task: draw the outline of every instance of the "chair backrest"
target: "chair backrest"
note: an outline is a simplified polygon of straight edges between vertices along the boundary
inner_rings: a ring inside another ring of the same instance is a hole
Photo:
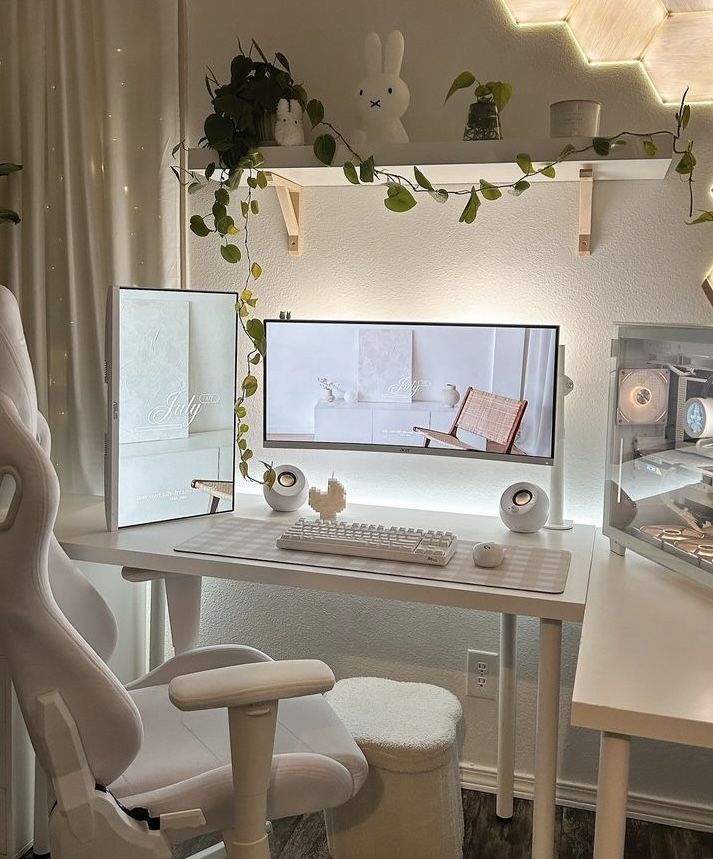
[[[482,437],[503,447],[504,452],[510,452],[527,405],[526,400],[517,400],[471,387],[469,387],[464,397],[461,409],[456,418],[455,426]]]
[[[0,481],[14,481],[14,497],[4,521],[0,522],[0,639],[35,750],[48,775],[53,775],[37,705],[37,697],[57,689],[77,724],[91,770],[97,783],[108,784],[121,775],[139,751],[142,735],[141,718],[131,698],[104,662],[116,638],[114,618],[105,603],[62,551],[52,533],[59,502],[59,483],[45,448],[49,446],[49,432],[37,409],[35,388],[17,305],[11,293],[0,285]],[[83,638],[84,627],[96,643],[96,650]]]

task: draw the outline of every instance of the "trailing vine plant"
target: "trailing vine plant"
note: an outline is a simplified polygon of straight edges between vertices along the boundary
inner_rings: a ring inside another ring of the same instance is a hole
[[[232,62],[230,83],[220,84],[211,69],[204,78],[214,111],[205,120],[201,145],[214,151],[217,157],[206,168],[203,180],[196,172],[173,166],[177,178],[190,195],[205,189],[212,178],[217,181],[210,210],[190,216],[190,229],[197,237],[215,237],[222,257],[229,265],[244,264],[236,308],[241,328],[250,343],[235,408],[240,472],[245,480],[272,486],[276,477],[273,465],[260,459],[263,468],[260,478],[250,473],[254,455],[248,444],[249,423],[247,401],[257,393],[259,385],[256,370],[266,353],[265,326],[256,313],[258,299],[253,289],[264,271],[251,250],[251,220],[260,213],[259,195],[269,184],[271,174],[262,169],[264,159],[259,147],[260,120],[276,110],[280,98],[296,99],[307,113],[312,129],[318,132],[313,144],[314,154],[323,165],[332,165],[340,142],[349,154],[342,168],[346,179],[354,185],[380,183],[386,187],[384,207],[399,214],[413,209],[424,194],[442,205],[459,198],[466,199],[457,221],[473,225],[484,202],[495,202],[506,193],[518,197],[530,189],[533,177],[555,178],[558,166],[574,156],[592,153],[606,158],[615,148],[631,144],[640,145],[645,157],[654,157],[658,151],[657,141],[668,138],[678,159],[674,170],[689,186],[688,224],[695,224],[713,221],[713,211],[701,210],[694,219],[694,175],[696,164],[693,141],[683,138],[692,114],[685,91],[675,115],[675,128],[648,132],[623,131],[609,137],[596,137],[584,145],[566,144],[555,159],[537,168],[528,153],[519,153],[513,158],[521,175],[509,182],[490,182],[484,178],[467,188],[436,188],[423,171],[414,165],[413,178],[379,167],[372,155],[361,155],[326,117],[322,101],[308,97],[304,87],[293,79],[287,57],[277,52],[271,62],[253,39],[247,54],[242,48]],[[513,88],[505,82],[480,83],[470,71],[457,75],[446,96],[446,101],[457,91],[477,84],[475,95],[506,106]],[[236,196],[239,200],[238,222],[227,210]],[[182,141],[174,148],[173,155],[186,146]]]

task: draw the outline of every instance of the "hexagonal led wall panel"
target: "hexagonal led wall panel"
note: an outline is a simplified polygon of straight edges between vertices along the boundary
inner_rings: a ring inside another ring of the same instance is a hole
[[[568,20],[573,33],[587,58],[593,62],[633,60],[639,59],[667,14],[659,0],[579,0]]]
[[[689,102],[713,101],[713,64],[709,61],[710,47],[713,43],[713,0],[503,0],[518,24],[567,22],[571,32],[590,62],[610,62],[641,61],[663,101],[677,103],[688,86]]]
[[[577,0],[504,0],[517,23],[553,23],[565,21],[576,1]]]
[[[704,11],[670,15],[661,26],[644,55],[643,64],[657,90],[665,102],[679,102],[685,89],[689,87],[688,100],[693,101],[713,100],[713,65],[711,61],[711,47],[713,43],[713,12]]]

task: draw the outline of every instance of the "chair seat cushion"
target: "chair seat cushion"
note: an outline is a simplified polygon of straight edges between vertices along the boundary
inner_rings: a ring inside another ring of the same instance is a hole
[[[152,815],[196,808],[203,809],[207,824],[205,831],[222,831],[230,828],[233,811],[233,790],[227,710],[181,712],[170,703],[166,684],[131,691],[131,695],[140,712],[144,728],[144,737],[140,753],[123,775],[108,788],[127,807],[147,807]],[[351,736],[322,696],[316,695],[280,701],[271,782],[268,800],[268,817],[274,819],[316,811],[343,803],[355,795],[363,783],[368,769],[365,758]]]

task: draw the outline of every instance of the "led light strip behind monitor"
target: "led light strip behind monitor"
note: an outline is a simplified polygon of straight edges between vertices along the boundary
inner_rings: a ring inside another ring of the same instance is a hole
[[[558,326],[546,326],[269,320],[265,322],[267,345],[264,392],[264,446],[268,448],[304,448],[347,449],[460,456],[552,464],[554,455]]]

